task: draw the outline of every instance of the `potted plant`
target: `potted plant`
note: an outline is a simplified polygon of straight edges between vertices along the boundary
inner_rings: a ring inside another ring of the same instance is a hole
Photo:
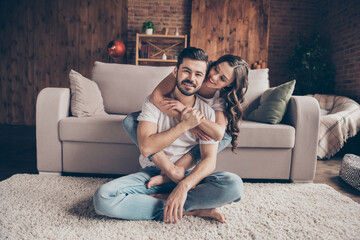
[[[330,51],[327,42],[322,39],[319,34],[309,35],[305,34],[301,34],[298,41],[290,55],[288,62],[289,74],[289,79],[296,79],[296,84],[294,94],[300,95],[317,93],[322,94],[334,94],[334,88],[335,68],[331,61]]]
[[[155,31],[155,27],[154,23],[150,20],[143,23],[143,32],[144,30],[146,34],[151,35],[153,34],[153,31]]]

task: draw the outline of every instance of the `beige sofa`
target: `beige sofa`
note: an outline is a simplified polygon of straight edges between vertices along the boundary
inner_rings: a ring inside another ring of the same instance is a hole
[[[70,115],[70,88],[45,88],[38,94],[36,109],[37,164],[39,173],[51,173],[60,174],[65,172],[76,173],[127,174],[138,171],[140,167],[138,161],[139,151],[122,128],[122,121],[128,113],[140,110],[145,97],[150,94],[159,81],[172,71],[173,67],[156,67],[113,64],[95,62],[92,78],[99,86],[104,102],[105,110],[110,115],[78,118]],[[233,172],[246,179],[283,179],[295,182],[310,182],[314,179],[316,164],[317,145],[319,122],[319,108],[318,103],[313,97],[299,96],[293,96],[290,100],[284,120],[279,124],[273,125],[244,120],[241,124],[237,154],[232,154],[230,146],[218,154],[217,169]],[[246,98],[249,105],[247,112],[255,108],[261,95],[269,86],[268,69],[250,70],[249,77],[249,87]]]

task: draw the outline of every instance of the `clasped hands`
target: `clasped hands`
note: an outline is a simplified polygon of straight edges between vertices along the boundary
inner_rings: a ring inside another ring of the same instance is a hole
[[[201,140],[208,141],[212,139],[212,138],[199,128],[198,126],[201,122],[201,121],[205,119],[204,115],[198,110],[187,107],[184,105],[179,101],[175,99],[169,98],[163,98],[165,99],[161,101],[162,106],[168,110],[175,110],[181,113],[181,118],[180,120],[185,122],[189,128],[189,129],[195,136]]]

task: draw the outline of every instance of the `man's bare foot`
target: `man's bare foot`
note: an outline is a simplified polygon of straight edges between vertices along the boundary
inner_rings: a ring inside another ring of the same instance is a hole
[[[224,216],[216,209],[215,208],[213,209],[203,209],[190,211],[184,212],[184,215],[190,215],[194,216],[203,217],[211,218],[223,223],[226,223]]]
[[[169,195],[170,194],[150,194],[150,196],[164,200],[168,200],[167,199]]]
[[[151,178],[150,179],[146,184],[146,186],[148,189],[152,187],[166,183],[171,181],[169,177],[168,178],[165,174],[161,174],[156,176],[155,176]]]

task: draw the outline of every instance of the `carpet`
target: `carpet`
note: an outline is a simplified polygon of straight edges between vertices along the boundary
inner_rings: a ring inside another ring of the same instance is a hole
[[[212,220],[189,216],[185,216],[179,224],[169,224],[153,221],[126,221],[97,216],[92,205],[92,197],[96,189],[110,179],[19,174],[0,182],[0,239],[278,239],[359,239],[360,233],[360,204],[341,194],[325,184],[293,184],[271,183],[244,183],[244,197],[240,202],[227,205],[219,208],[227,220],[225,225]]]

